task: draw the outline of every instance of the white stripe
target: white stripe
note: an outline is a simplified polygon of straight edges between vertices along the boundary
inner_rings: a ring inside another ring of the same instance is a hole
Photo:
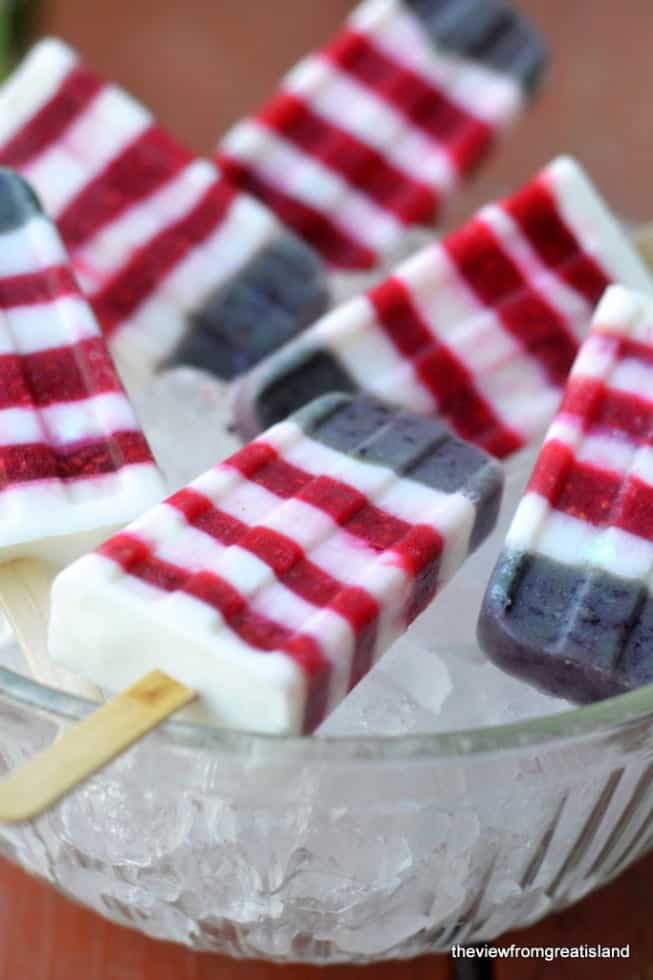
[[[474,116],[479,117],[492,125],[503,126],[512,120],[522,107],[523,99],[520,87],[512,78],[467,57],[457,55],[443,49],[427,34],[418,17],[408,12],[400,0],[370,0],[356,8],[348,20],[351,26],[371,36],[375,44],[393,59],[413,70],[445,92],[449,98]]]
[[[464,323],[472,320],[486,309],[460,274],[444,248],[438,243],[423,249],[400,264],[392,274],[406,285],[416,306],[425,322],[431,327],[435,335],[451,343]]]
[[[561,410],[554,419],[546,434],[545,444],[554,440],[562,443],[574,450],[580,444],[584,437],[584,429],[578,417],[570,414]]]
[[[481,303],[475,296],[443,248],[437,244],[424,250],[400,265],[394,275],[408,287],[413,304],[421,319],[437,340],[445,344],[473,375],[483,375],[492,369],[523,354],[523,349],[503,326],[495,311]]]
[[[541,527],[535,543],[535,549],[538,553],[567,565],[583,565],[588,562],[599,541],[600,530],[586,521],[579,520],[571,515],[552,509]]]
[[[97,323],[88,305],[80,295],[63,296],[52,302],[15,307],[0,314],[0,354],[13,353],[27,354],[44,351],[54,348],[72,345],[82,341],[99,337],[100,333]]]
[[[22,170],[25,176],[35,187],[43,200],[47,213],[57,218],[80,192],[130,145],[152,123],[152,117],[139,103],[113,85],[105,85],[83,113],[69,128],[61,140],[49,148]]]
[[[41,414],[32,408],[7,408],[0,411],[0,445],[5,446],[47,442],[47,439]]]
[[[653,572],[653,543],[615,527],[600,528],[570,515],[552,509],[539,494],[531,492],[526,495],[519,508],[518,514],[506,543],[510,549],[538,554],[568,566],[580,567],[586,575],[588,568],[599,569],[615,576],[630,579],[646,578]]]
[[[262,506],[260,515],[249,516],[248,523],[260,525],[290,537],[307,553],[335,533],[342,537],[343,533],[327,513],[301,500],[293,498],[285,500],[260,487],[262,499],[264,494],[271,501]],[[225,507],[234,517],[240,513],[239,499],[236,495],[232,501],[225,502]],[[372,559],[372,555],[365,545],[361,545],[357,556],[352,556],[354,561],[358,558],[367,562]]]
[[[54,266],[68,263],[68,256],[53,225],[43,215],[36,215],[18,228],[0,234],[0,277],[8,277],[29,274]]]
[[[397,478],[395,473],[391,468],[361,461],[343,452],[333,449],[316,439],[307,436],[286,452],[284,460],[314,477],[328,477],[345,483],[372,501]]]
[[[106,282],[124,268],[135,251],[145,247],[166,228],[184,217],[197,205],[216,178],[216,171],[209,162],[197,160],[186,167],[174,178],[148,196],[97,233],[74,253],[75,265],[80,268],[84,287],[90,292],[99,291]]]
[[[534,359],[523,353],[521,357],[516,357],[475,378],[476,389],[491,405],[494,413],[504,424],[520,434],[525,442],[530,442],[541,434],[553,418],[559,406],[562,395],[562,388],[554,386]]]
[[[242,477],[224,496],[211,498],[213,503],[227,514],[250,526],[258,525],[267,526],[288,534],[288,528],[286,514],[295,507],[301,514],[302,525],[292,529],[291,537],[304,549],[309,549],[316,538],[329,532],[331,523],[327,517],[320,512],[299,501],[292,504],[258,484]]]
[[[65,447],[99,438],[109,438],[114,432],[138,431],[138,425],[129,402],[122,393],[106,393],[80,401],[52,405],[36,410],[32,408],[13,408],[0,410],[0,444],[5,446],[44,441],[55,447]]]
[[[315,326],[285,347],[278,359],[291,363],[301,350],[311,351],[316,346],[333,352],[353,380],[363,389],[384,398],[391,392],[393,401],[422,414],[429,414],[434,410],[435,404],[433,397],[419,379],[411,362],[400,354],[380,324],[370,300],[363,296],[352,300],[323,317]]]
[[[37,114],[52,97],[78,61],[76,54],[59,40],[49,38],[37,43],[0,89],[0,143],[4,143],[11,139],[33,116]]]
[[[315,54],[300,61],[283,80],[281,88],[307,101],[313,111],[338,128],[343,128],[364,143],[381,152],[386,159],[414,179],[425,183],[440,193],[446,193],[453,188],[456,176],[449,156],[412,124],[388,102],[360,83],[325,57]]]
[[[520,502],[514,516],[506,537],[506,547],[517,552],[535,550],[534,544],[540,531],[550,512],[550,507],[547,500],[538,494],[531,492],[527,492]]]
[[[620,359],[610,377],[610,389],[637,396],[644,401],[653,402],[653,363],[640,360],[635,356],[628,356]],[[653,345],[650,351],[653,355]]]
[[[587,522],[579,520],[567,514],[553,510],[546,499],[533,491],[526,493],[519,506],[506,540],[507,547],[516,551],[528,551],[542,555],[567,565],[582,565],[589,555],[589,551],[598,533],[598,529]]]
[[[583,438],[575,453],[575,457],[579,463],[589,465],[610,472],[621,475],[625,477],[634,462],[638,447],[626,439],[613,436],[607,433],[597,433],[589,434]]]
[[[607,335],[595,333],[593,328],[590,334],[580,349],[571,372],[571,379],[575,380],[584,377],[596,379],[607,382],[617,363],[618,357],[618,339]]]
[[[309,156],[254,120],[248,120],[239,124],[228,133],[222,146],[226,153],[250,165],[266,181],[294,198],[326,215],[349,236],[373,249],[387,251],[395,247],[404,232],[404,226],[388,212],[375,204],[371,199],[351,188],[346,181],[319,161]]]
[[[611,527],[598,534],[595,544],[588,557],[593,567],[599,568],[615,576],[627,579],[645,579],[653,573],[653,543],[645,539],[616,527]]]
[[[586,253],[595,258],[611,279],[649,294],[653,293],[653,280],[647,268],[583,170],[576,161],[568,157],[558,157],[542,173],[553,191],[561,214]]]
[[[639,449],[634,461],[631,472],[632,476],[637,478],[649,486],[653,488],[653,447],[648,446],[644,446]]]

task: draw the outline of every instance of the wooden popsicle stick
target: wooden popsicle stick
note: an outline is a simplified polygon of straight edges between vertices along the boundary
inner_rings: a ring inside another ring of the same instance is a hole
[[[50,594],[52,582],[59,570],[56,566],[34,559],[21,559],[0,566],[0,603],[12,627],[33,676],[39,682],[101,703],[105,699],[100,690],[68,670],[53,663],[47,649],[47,625],[49,616]]]
[[[167,718],[195,698],[196,693],[161,671],[155,670],[105,704],[86,719],[65,730],[58,739],[0,782],[0,821],[8,823],[27,821],[37,816]]]

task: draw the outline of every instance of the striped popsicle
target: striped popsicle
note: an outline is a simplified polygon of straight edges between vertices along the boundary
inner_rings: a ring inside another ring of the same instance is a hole
[[[440,415],[459,435],[504,458],[540,436],[559,404],[566,378],[597,302],[609,284],[616,281],[644,291],[653,292],[653,281],[645,265],[578,164],[565,157],[558,158],[512,196],[484,208],[461,229],[404,262],[379,285],[328,314],[298,338],[268,358],[240,382],[235,411],[238,428],[248,438],[322,392],[365,390],[424,415]]]
[[[165,495],[164,484],[126,396],[95,319],[79,289],[56,230],[46,218],[32,191],[18,175],[0,168],[0,562],[27,557],[60,561],[70,560],[96,544]]]
[[[591,332],[575,362],[558,415],[550,428],[527,489],[508,534],[504,550],[489,585],[479,625],[480,644],[497,664],[531,683],[576,702],[590,702],[653,682],[653,367],[653,299],[616,286],[608,291],[597,310]]]
[[[0,163],[16,169],[35,187],[70,252],[77,275],[125,376],[138,379],[166,362],[196,363],[223,378],[232,378],[300,330],[325,309],[328,300],[325,273],[320,259],[257,201],[236,191],[212,163],[196,158],[170,136],[145,108],[116,86],[103,81],[81,63],[76,53],[59,41],[48,39],[37,44],[14,74],[0,89]]]
[[[368,269],[397,251],[409,226],[431,224],[439,215],[442,203],[488,152],[498,133],[512,123],[536,88],[546,60],[544,44],[526,20],[502,0],[368,0],[354,10],[342,31],[326,46],[305,58],[283,79],[275,96],[257,112],[232,128],[220,143],[215,157],[231,180],[263,201],[337,269]]]
[[[199,693],[200,717],[222,726],[274,732],[310,732],[348,692],[488,534],[494,524],[501,495],[501,467],[478,449],[455,439],[441,423],[388,407],[366,396],[331,395],[314,402],[202,476],[60,574],[54,585],[49,648],[57,660],[112,690],[119,690],[154,668],[163,669]]]

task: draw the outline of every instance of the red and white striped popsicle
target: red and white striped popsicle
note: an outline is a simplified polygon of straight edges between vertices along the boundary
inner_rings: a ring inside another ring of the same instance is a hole
[[[0,168],[0,601],[23,647],[29,666],[39,679],[79,691],[79,684],[52,668],[46,651],[43,628],[52,573],[51,565],[73,560],[165,495],[165,485],[126,396],[94,316],[82,296],[57,231],[45,217],[32,191],[17,174]]]
[[[573,367],[560,410],[548,432],[525,495],[514,518],[504,548],[488,588],[479,627],[480,642],[491,658],[499,665],[534,684],[573,701],[586,702],[618,694],[653,681],[653,359],[653,299],[615,285],[606,294],[598,307],[591,331]]]
[[[536,88],[547,57],[543,43],[526,19],[502,0],[368,0],[355,8],[342,31],[327,45],[302,60],[282,81],[278,91],[258,112],[235,125],[220,142],[216,158],[233,181],[262,200],[337,269],[369,269],[399,249],[408,227],[431,224],[439,215],[442,203],[488,152],[498,133],[515,120]]]
[[[332,390],[365,390],[422,414],[438,414],[464,438],[503,458],[540,436],[558,406],[566,379],[597,302],[609,284],[616,281],[653,294],[653,278],[583,170],[570,158],[557,159],[512,196],[483,208],[464,227],[405,261],[382,283],[333,311],[259,365],[241,381],[236,404],[236,423],[247,438],[317,395]]]
[[[75,270],[125,376],[136,378],[167,362],[196,363],[224,378],[236,375],[316,318],[328,302],[325,273],[319,258],[257,201],[236,191],[211,162],[195,158],[157,123],[147,110],[118,87],[101,79],[81,63],[76,53],[59,41],[48,39],[38,43],[0,90],[0,164],[16,169],[35,187],[69,250]]]
[[[221,726],[276,732],[311,732],[360,679],[489,533],[496,519],[502,488],[502,468],[483,452],[453,437],[444,425],[362,396],[331,395],[319,400],[273,428],[61,573],[54,585],[49,647],[55,659],[104,687],[118,691],[158,667],[198,692],[201,716]]]
[[[165,486],[118,377],[95,318],[81,294],[60,239],[27,185],[14,173],[0,169],[0,562],[29,557],[64,562],[80,555],[165,494]]]

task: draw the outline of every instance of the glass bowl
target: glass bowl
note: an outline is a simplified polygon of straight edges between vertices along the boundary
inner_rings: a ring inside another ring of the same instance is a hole
[[[0,827],[0,850],[9,858],[110,920],[201,950],[279,961],[364,962],[447,950],[452,944],[491,939],[507,930],[525,925],[584,896],[622,871],[653,844],[653,687],[588,707],[491,727],[385,736],[287,738],[224,732],[180,721],[165,724],[35,822]],[[474,637],[475,612],[510,515],[531,466],[528,457],[511,465],[502,520],[494,536],[433,605],[434,619],[416,623],[414,644],[478,658]],[[56,737],[62,727],[92,709],[85,701],[36,684],[13,670],[0,669],[0,771],[10,770]],[[205,432],[200,439],[204,453],[216,453]],[[473,669],[465,696],[475,697]],[[172,448],[179,445],[177,433],[166,432]]]

